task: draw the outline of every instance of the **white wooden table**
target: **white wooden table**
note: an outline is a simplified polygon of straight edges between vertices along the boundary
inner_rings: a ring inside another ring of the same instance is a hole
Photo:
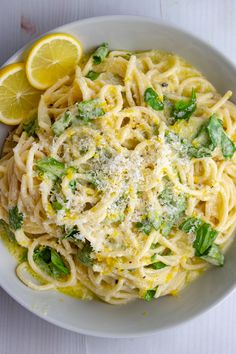
[[[236,293],[230,296],[216,308],[194,320],[175,329],[168,330],[149,337],[134,339],[102,339],[79,335],[53,326],[36,317],[24,309],[8,296],[4,291],[0,289],[0,354],[118,354],[157,354],[236,354]],[[60,25],[82,18],[102,15],[121,14],[127,14],[151,16],[169,21],[198,35],[221,50],[236,63],[236,0],[230,0],[73,0],[0,0],[0,66],[12,54],[24,44],[40,34]],[[0,267],[4,266],[0,258]]]

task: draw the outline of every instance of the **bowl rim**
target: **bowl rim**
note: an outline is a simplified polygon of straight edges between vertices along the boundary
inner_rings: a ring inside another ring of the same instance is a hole
[[[143,330],[136,333],[126,333],[122,332],[112,333],[99,330],[83,329],[44,315],[32,308],[26,303],[16,294],[12,293],[10,287],[6,286],[0,279],[0,286],[8,295],[29,312],[46,321],[56,326],[82,335],[86,335],[103,338],[134,338],[144,336],[153,335],[159,332],[168,330],[187,323],[207,312],[214,307],[219,305],[231,294],[236,290],[236,283],[234,283],[220,296],[206,307],[191,315],[181,319],[176,323],[165,325],[160,328]],[[114,21],[118,22],[124,20],[132,22],[146,22],[156,24],[169,29],[175,30],[179,33],[184,35],[189,40],[193,40],[199,43],[203,47],[210,49],[213,52],[233,70],[236,72],[236,67],[235,63],[214,46],[196,35],[168,21],[150,16],[128,15],[107,15],[103,16],[97,16],[76,20],[57,27],[49,31],[43,33],[28,42],[7,59],[1,66],[0,68],[12,63],[34,42],[48,33],[61,32],[69,30],[78,23],[90,24],[99,23],[106,21]]]

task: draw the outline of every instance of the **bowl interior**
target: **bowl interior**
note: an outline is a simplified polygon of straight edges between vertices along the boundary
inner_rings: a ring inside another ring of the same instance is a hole
[[[14,271],[16,263],[0,241],[1,264],[0,271],[0,284],[13,298],[29,310],[49,321],[60,326],[81,333],[107,337],[128,337],[148,334],[180,323],[200,313],[215,304],[234,288],[236,280],[236,242],[232,245],[227,253],[225,266],[221,268],[214,267],[189,286],[177,297],[168,296],[149,303],[142,301],[137,301],[124,306],[114,306],[95,301],[87,302],[79,301],[54,291],[36,292],[24,286],[17,278]],[[213,83],[221,94],[230,89],[236,93],[236,70],[233,65],[218,52],[201,41],[190,35],[173,27],[150,19],[128,16],[112,16],[85,20],[66,25],[54,31],[68,32],[80,38],[85,50],[90,49],[105,41],[109,43],[110,47],[116,49],[159,49],[174,52],[185,58],[199,69]],[[0,138],[1,146],[9,129],[1,124],[0,129]],[[8,63],[19,60],[22,54],[22,50],[9,59]]]

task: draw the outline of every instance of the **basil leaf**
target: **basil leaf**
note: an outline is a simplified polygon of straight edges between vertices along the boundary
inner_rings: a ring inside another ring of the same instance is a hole
[[[197,158],[210,157],[212,155],[212,151],[209,149],[205,147],[202,147],[196,148],[192,146],[189,146],[188,150],[187,152],[189,157],[191,158],[195,157],[193,158]]]
[[[178,227],[184,232],[189,233],[195,233],[197,230],[204,222],[200,219],[193,217],[191,217],[187,219]]]
[[[171,206],[175,204],[175,200],[171,189],[170,187],[167,187],[159,194],[158,198],[160,202],[160,203],[163,207],[165,205],[167,206]]]
[[[63,274],[68,275],[69,273],[69,271],[62,259],[60,255],[53,249],[51,249],[51,261],[54,266],[55,267],[56,267],[59,272]]]
[[[10,241],[15,241],[15,236],[13,232],[11,230],[8,224],[2,219],[0,219],[0,233],[2,233],[7,236]]]
[[[41,246],[36,249],[35,249],[34,253],[33,258],[35,262],[44,272],[57,279],[58,278],[64,277],[66,275],[70,274],[70,272],[68,268],[65,264],[62,258],[55,250],[48,246]]]
[[[236,150],[236,146],[235,145],[225,133],[222,133],[221,140],[221,145],[222,153],[225,158],[231,158]]]
[[[203,259],[209,263],[210,263],[216,266],[223,266],[224,262],[224,256],[221,251],[217,244],[214,244],[214,242],[208,251],[206,255],[200,257]]]
[[[160,99],[157,93],[150,87],[146,89],[144,93],[144,100],[147,104],[149,106],[153,108],[154,110],[159,111],[164,109],[164,104]]]
[[[23,213],[19,212],[18,207],[16,206],[10,209],[9,210],[9,225],[11,229],[16,230],[20,229],[22,227],[23,223]]]
[[[57,211],[62,210],[63,209],[63,205],[59,202],[58,201],[54,201],[51,203],[54,210]]]
[[[218,231],[214,230],[211,225],[198,218],[190,217],[183,222],[179,227],[183,231],[187,233],[196,233],[196,238],[192,246],[195,248],[195,255],[201,258],[214,265],[222,266],[224,262],[224,257],[220,249],[214,242],[214,241],[218,234]]]
[[[156,293],[156,289],[149,289],[151,290],[147,290],[144,296],[144,300],[148,302],[152,300],[154,297]]]
[[[37,118],[34,118],[28,121],[23,123],[23,130],[26,132],[28,136],[32,136],[35,137],[37,136],[36,132],[38,128],[38,122]]]
[[[80,234],[80,231],[78,229],[76,225],[74,226],[68,230],[64,230],[65,233],[63,238],[71,240],[75,241],[73,240],[76,240],[77,242]]]
[[[149,235],[151,232],[153,227],[150,221],[150,220],[147,219],[141,222],[136,222],[136,226],[139,230],[147,235]]]
[[[193,114],[197,107],[196,93],[194,89],[192,89],[192,91],[190,99],[187,101],[180,100],[175,103],[172,109],[171,115],[176,119],[189,119],[192,114]]]
[[[61,135],[66,128],[70,125],[73,119],[72,113],[68,111],[64,113],[59,119],[55,121],[51,128],[54,134],[57,136]]]
[[[77,257],[79,261],[79,262],[88,267],[92,266],[93,264],[93,259],[91,258],[91,254],[93,250],[91,245],[89,241],[86,240],[86,241],[83,247],[81,247],[83,248],[78,250]]]
[[[173,149],[175,149],[179,154],[182,157],[188,156],[190,158],[198,158],[207,157],[211,156],[212,152],[211,150],[206,147],[202,146],[198,147],[198,148],[193,146],[187,139],[181,139],[178,135],[168,131],[165,136],[167,142],[172,145]]]
[[[36,162],[36,169],[42,174],[47,176],[50,179],[54,181],[55,181],[59,178],[61,178],[65,171],[65,167],[64,163],[60,162],[55,159],[51,157],[47,158],[44,158]]]
[[[101,74],[92,70],[90,70],[86,76],[88,78],[93,81],[95,81],[99,76]]]
[[[203,223],[196,231],[196,238],[193,244],[193,246],[195,249],[195,255],[198,256],[202,256],[212,245],[214,241],[218,234],[218,231],[214,230],[211,226],[211,225],[207,223]]]
[[[78,106],[78,114],[75,118],[79,119],[85,123],[87,123],[91,121],[92,120],[104,115],[105,113],[105,111],[100,107],[101,103],[99,99],[90,99],[92,100],[87,100],[79,103]]]
[[[108,43],[103,43],[102,45],[97,48],[92,57],[93,59],[93,64],[97,65],[99,64],[105,59],[109,52]]]
[[[160,230],[163,236],[168,236],[172,229],[182,215],[185,210],[186,206],[186,200],[184,195],[180,195],[176,196],[173,193],[172,189],[168,186],[162,191],[158,197],[159,201],[161,205],[167,208],[168,212],[165,213],[162,217],[163,217],[163,221]]]
[[[161,269],[167,266],[167,265],[160,261],[158,262],[152,263],[149,267],[156,270]]]
[[[221,137],[223,129],[221,121],[219,120],[215,114],[213,114],[209,119],[207,123],[206,128],[208,132],[209,136],[211,142],[210,147],[212,150],[218,145],[219,145],[221,141]]]
[[[217,118],[216,114],[213,114],[206,123],[203,124],[199,131],[199,132],[194,140],[194,142],[201,145],[202,147],[200,148],[205,148],[212,151],[218,146],[221,145],[221,147],[222,153],[225,158],[232,157],[234,153],[236,150],[236,148],[234,144],[227,135],[224,131],[222,124],[222,122]]]
[[[150,234],[153,228],[156,230],[158,230],[160,227],[162,222],[162,218],[158,217],[157,215],[153,216],[151,215],[147,215],[149,216],[145,216],[142,221],[138,222],[136,222],[135,226],[142,232],[148,235]]]
[[[69,182],[69,185],[73,193],[74,195],[75,193],[75,192],[77,189],[77,184],[76,180],[73,180]]]
[[[104,190],[104,189],[106,185],[105,181],[99,176],[98,176],[96,171],[89,171],[87,174],[88,182],[94,187],[98,190]]]

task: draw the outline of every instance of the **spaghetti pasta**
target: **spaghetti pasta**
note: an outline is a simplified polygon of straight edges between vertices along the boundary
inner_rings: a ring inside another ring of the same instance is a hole
[[[81,284],[103,300],[112,304],[125,303],[139,297],[148,300],[169,294],[174,295],[211,264],[222,265],[224,251],[231,241],[236,219],[236,161],[233,142],[236,138],[236,106],[228,101],[232,94],[229,90],[222,98],[200,72],[176,55],[153,50],[145,52],[112,51],[99,63],[94,63],[92,55],[85,64],[77,67],[74,77],[64,77],[42,94],[35,119],[17,127],[6,140],[0,162],[0,217],[5,226],[14,231],[16,243],[27,249],[27,260],[19,264],[16,272],[21,281],[35,290],[46,290],[54,288],[65,288]],[[29,280],[25,271],[29,267],[42,279],[42,285]],[[12,221],[9,212],[15,212]]]

